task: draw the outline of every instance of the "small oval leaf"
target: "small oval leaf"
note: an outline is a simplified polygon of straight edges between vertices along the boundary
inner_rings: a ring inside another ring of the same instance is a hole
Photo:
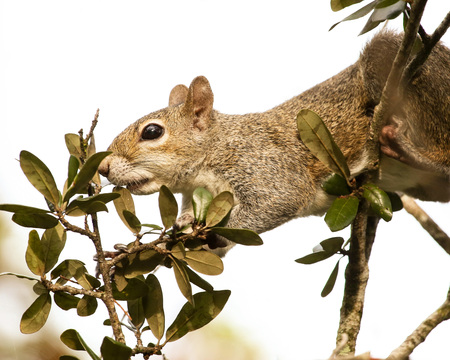
[[[207,211],[213,199],[212,194],[204,188],[200,187],[194,190],[192,200],[194,215],[196,222],[201,224],[205,223]]]
[[[12,217],[12,221],[21,226],[26,227],[38,228],[47,229],[55,227],[58,223],[58,219],[51,215],[39,213],[35,214],[27,213],[15,213]]]
[[[350,173],[345,157],[335,142],[330,132],[320,117],[311,110],[303,109],[297,114],[297,123],[299,134],[301,139],[311,152],[315,156],[324,164],[337,173],[343,176],[348,181]]]
[[[132,349],[125,345],[109,337],[105,337],[102,343],[101,348],[101,353],[103,360],[129,360],[132,353]]]
[[[36,332],[42,328],[46,322],[51,308],[51,297],[49,293],[47,293],[40,295],[25,312],[22,317],[20,324],[20,331],[25,334],[30,334]]]
[[[76,330],[72,329],[68,329],[61,334],[60,338],[63,343],[71,349],[76,350],[85,350],[93,360],[101,360],[87,345],[80,335]]]
[[[145,282],[148,286],[149,290],[146,296],[142,298],[143,307],[144,311],[144,315],[154,336],[159,340],[163,337],[164,333],[165,325],[165,316],[163,306],[163,295],[160,283],[159,282],[155,275],[151,274],[146,278]]]
[[[211,232],[224,237],[229,240],[238,244],[253,246],[262,245],[263,241],[257,233],[251,230],[245,229],[236,229],[220,227],[215,227],[210,229]]]
[[[67,185],[69,188],[72,184],[78,172],[79,166],[80,168],[80,163],[77,157],[71,155],[69,159],[68,168],[68,174]]]
[[[356,197],[348,196],[349,197],[339,198],[335,199],[333,203],[326,214],[324,219],[331,231],[336,231],[341,230],[351,224],[355,217],[357,213],[358,209],[359,201]]]
[[[58,225],[52,228],[46,230],[43,234],[41,242],[44,254],[45,268],[45,273],[49,272],[56,264],[58,260],[59,256],[65,245],[67,236],[64,227],[58,223]]]
[[[326,297],[333,289],[336,282],[337,277],[339,268],[339,261],[338,261],[335,266],[322,291],[321,294],[322,297]]]
[[[136,232],[136,229],[130,226],[128,222],[123,215],[123,211],[126,210],[130,212],[136,216],[134,201],[132,197],[131,193],[128,189],[116,186],[113,190],[113,192],[119,194],[121,197],[114,199],[114,205],[117,213],[126,226],[133,232]]]
[[[43,276],[45,273],[45,260],[44,251],[39,235],[36,230],[32,230],[29,234],[29,238],[25,256],[27,265],[31,272],[36,275]]]
[[[98,305],[97,299],[95,297],[84,295],[79,301],[77,305],[77,314],[80,316],[89,316],[95,313],[96,310]]]
[[[373,211],[384,220],[388,222],[391,220],[393,215],[391,202],[389,196],[382,190],[374,184],[366,184],[362,186],[363,190],[363,195],[365,199],[369,202]]]
[[[165,228],[168,229],[172,227],[176,220],[178,213],[178,205],[174,196],[170,190],[166,186],[162,185],[160,189],[159,196],[159,207],[162,221]]]
[[[199,251],[190,251],[186,252],[185,260],[190,267],[196,271],[206,275],[220,275],[223,271],[223,263],[219,256],[211,252],[204,250]]]
[[[350,194],[350,189],[345,179],[341,176],[339,174],[333,173],[322,183],[322,189],[327,193],[331,195],[339,196],[346,195]]]
[[[221,290],[223,291],[204,292],[198,293],[193,296],[195,303],[195,307],[189,302],[184,305],[174,321],[167,330],[166,335],[166,341],[171,342],[176,340],[187,334],[188,332],[196,330],[206,325],[220,313],[228,300],[231,293],[229,290]]]
[[[102,160],[112,153],[107,151],[97,153],[88,158],[84,164],[75,178],[71,187],[69,188],[64,196],[63,202],[67,202],[72,196],[78,193],[82,192],[86,190],[87,186],[96,173],[99,166]]]
[[[186,269],[186,265],[181,261],[171,256],[173,267],[174,274],[179,288],[184,297],[192,304],[193,304],[192,288],[189,279]]]
[[[12,204],[0,204],[0,210],[21,214],[45,214],[51,212],[48,210],[40,209],[38,208],[20,205]]]
[[[234,203],[233,195],[230,192],[226,191],[217,195],[212,201],[208,209],[206,217],[206,226],[211,227],[215,226],[221,222],[230,212],[233,207]]]
[[[54,293],[54,300],[56,305],[62,309],[66,311],[73,308],[77,308],[78,302],[79,304],[80,299],[75,296],[72,295],[64,292],[59,291]]]
[[[31,153],[27,151],[21,151],[20,156],[20,165],[24,173],[30,182],[48,201],[54,205],[57,205],[59,202],[60,196],[53,176],[48,168],[41,160]]]

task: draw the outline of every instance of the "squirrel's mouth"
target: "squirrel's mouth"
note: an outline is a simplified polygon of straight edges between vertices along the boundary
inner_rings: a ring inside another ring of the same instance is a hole
[[[140,193],[139,189],[144,186],[151,181],[147,178],[145,179],[137,180],[127,184],[126,186],[129,191],[133,193]]]

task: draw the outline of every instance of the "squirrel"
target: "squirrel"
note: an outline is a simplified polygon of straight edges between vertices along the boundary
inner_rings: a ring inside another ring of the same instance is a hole
[[[347,160],[353,178],[367,168],[368,162],[366,147],[375,106],[379,103],[384,85],[401,42],[402,36],[385,30],[377,34],[364,48],[357,62],[336,75],[293,98],[265,112],[240,115],[227,115],[213,109],[213,93],[207,79],[202,76],[196,77],[189,86],[177,85],[170,93],[168,107],[142,117],[119,134],[107,149],[114,152],[100,163],[99,172],[114,184],[127,187],[134,194],[150,194],[158,191],[163,184],[174,192],[182,193],[182,211],[177,223],[181,226],[193,221],[191,198],[196,187],[206,187],[214,196],[223,191],[229,191],[234,195],[235,203],[227,227],[251,229],[260,234],[295,218],[323,214],[335,197],[325,193],[320,184],[333,172],[315,158],[299,138],[296,121],[297,113],[304,108],[312,110],[321,116]],[[438,42],[423,66],[418,71],[391,115],[389,122],[379,134],[381,155],[377,184],[386,191],[401,192],[422,200],[448,202],[450,198],[450,50]],[[233,244],[222,238],[208,246],[222,257]]]

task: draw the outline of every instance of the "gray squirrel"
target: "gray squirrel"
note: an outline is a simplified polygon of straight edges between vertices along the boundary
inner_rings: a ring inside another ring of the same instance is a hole
[[[347,160],[352,177],[367,169],[368,161],[366,147],[373,110],[380,100],[383,88],[401,41],[401,36],[385,30],[376,35],[364,48],[358,61],[333,77],[289,100],[265,112],[240,115],[226,115],[213,109],[213,93],[207,79],[202,76],[196,77],[189,86],[177,85],[170,94],[168,107],[144,116],[128,127],[114,139],[108,150],[114,152],[100,164],[99,172],[115,185],[126,186],[134,194],[150,194],[158,191],[163,184],[172,191],[183,195],[182,213],[177,222],[180,226],[193,221],[191,198],[194,189],[205,186],[214,196],[223,191],[229,191],[234,195],[235,203],[228,223],[229,227],[250,229],[260,233],[270,230],[294,218],[324,214],[334,197],[323,192],[321,184],[331,171],[311,154],[299,138],[296,121],[297,113],[304,108],[312,110],[321,116]],[[450,200],[450,50],[441,44],[437,44],[426,63],[419,70],[380,135],[381,154],[378,185],[387,191],[398,191],[419,199],[446,202]],[[216,246],[228,246],[216,251],[222,256],[231,245],[225,242]]]

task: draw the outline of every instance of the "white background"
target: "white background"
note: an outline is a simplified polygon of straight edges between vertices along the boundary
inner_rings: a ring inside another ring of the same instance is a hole
[[[65,179],[68,156],[63,135],[83,128],[87,131],[96,109],[100,108],[100,121],[96,131],[97,150],[105,150],[113,138],[129,124],[145,114],[166,106],[171,88],[180,82],[188,85],[196,75],[206,75],[215,94],[215,108],[224,113],[245,113],[269,109],[333,75],[355,61],[363,45],[373,34],[356,37],[366,20],[341,24],[330,33],[329,27],[356,9],[341,13],[332,13],[328,1],[195,1],[1,1],[0,99],[0,203],[14,203],[45,207],[43,199],[26,180],[16,159],[22,149],[30,150],[48,165],[61,188]],[[233,325],[241,339],[255,348],[254,359],[327,359],[334,347],[343,287],[343,262],[336,287],[330,296],[322,300],[320,293],[336,261],[332,260],[312,266],[298,265],[294,260],[310,252],[313,246],[332,235],[320,217],[295,220],[262,236],[265,244],[260,248],[238,246],[226,257],[224,274],[208,280],[218,289],[232,289],[232,296],[216,323]],[[449,285],[450,263],[447,255],[408,214],[403,211],[395,214],[393,222],[380,224],[370,263],[371,272],[358,352],[371,351],[374,357],[386,357],[412,330],[444,301]],[[7,281],[19,289],[15,296],[0,289],[0,331],[2,338],[15,348],[27,337],[18,333],[20,316],[33,300],[32,292],[21,287],[26,280]],[[106,317],[104,310],[94,317],[79,319],[73,310],[66,313],[55,306],[48,321],[60,332],[75,327],[97,351],[104,335],[111,335],[109,329],[97,324]],[[29,273],[23,262],[28,230],[8,224],[8,233],[3,232],[2,252],[9,257],[0,270]],[[450,359],[449,323],[439,326],[412,356],[413,360]],[[131,236],[112,211],[109,217],[102,216],[100,224],[106,248],[131,241]],[[165,292],[166,311],[169,325],[185,300],[177,291],[172,272],[163,268],[159,273]],[[94,247],[86,239],[71,234],[61,258],[81,258],[92,272]],[[195,337],[188,335],[183,343],[168,345],[166,351],[170,360],[211,358],[204,344],[197,345],[203,355],[191,353]],[[436,0],[429,3],[422,24],[430,33],[450,9],[448,0]],[[155,196],[139,198],[137,213],[144,222],[160,223]],[[448,204],[422,204],[444,230],[450,233]],[[395,29],[402,25],[398,18],[389,25]],[[204,330],[205,336],[214,329],[214,322]],[[243,359],[235,350],[228,358]],[[0,214],[4,224],[9,222],[8,214]],[[443,40],[449,45],[450,38],[448,34]],[[225,345],[232,351],[234,342]],[[19,353],[12,359],[22,359]]]

